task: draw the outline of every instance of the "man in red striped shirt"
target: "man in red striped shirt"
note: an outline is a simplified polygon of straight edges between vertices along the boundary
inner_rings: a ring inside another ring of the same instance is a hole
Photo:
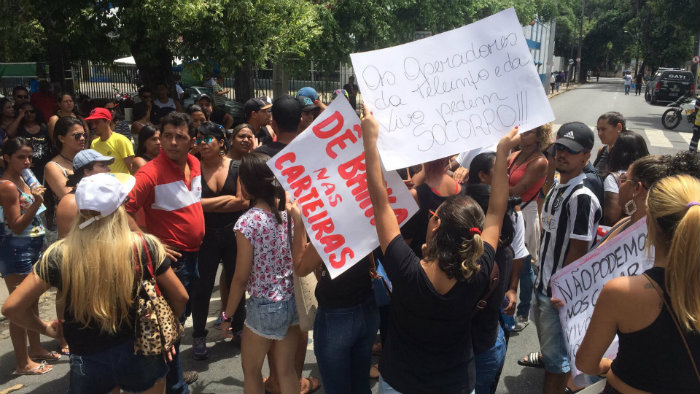
[[[126,210],[133,217],[139,209],[143,208],[145,215],[146,231],[158,237],[165,246],[166,253],[173,261],[171,266],[187,291],[189,296],[192,284],[198,277],[198,253],[204,234],[204,218],[201,203],[201,174],[199,161],[188,153],[193,145],[193,132],[189,116],[183,113],[172,112],[161,119],[161,139],[162,153],[139,169],[135,175],[136,183],[129,195]],[[184,379],[180,361],[179,342],[176,346],[176,355],[169,364],[169,371],[166,377],[167,393],[180,394],[189,393],[189,388]],[[189,302],[181,319],[183,323],[190,312]],[[133,230],[138,230],[136,222],[132,220],[131,225]]]

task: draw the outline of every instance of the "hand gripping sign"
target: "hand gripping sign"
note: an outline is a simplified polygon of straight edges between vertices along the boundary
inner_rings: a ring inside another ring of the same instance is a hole
[[[646,250],[647,234],[646,220],[639,220],[624,231],[620,233],[601,246],[585,255],[554,274],[551,280],[551,285],[553,297],[561,299],[566,305],[559,310],[559,315],[567,345],[572,373],[577,384],[583,385],[585,381],[581,380],[582,376],[575,366],[575,356],[588,328],[598,296],[606,282],[617,277],[639,275],[653,266],[653,246],[648,255]],[[605,353],[604,357],[614,359],[617,353],[618,341],[616,336],[611,345]]]
[[[344,96],[338,96],[305,131],[300,134],[284,149],[271,159],[267,163],[284,188],[289,191],[299,206],[306,229],[313,244],[322,258],[333,279],[351,267],[379,245],[376,233],[372,207],[367,186],[360,120]],[[390,203],[401,226],[419,209],[398,173],[384,172]]]
[[[385,168],[391,170],[426,162],[462,152],[495,144],[516,124],[524,132],[551,121],[554,117],[514,8],[511,8],[461,28],[402,45],[368,52],[352,54],[351,58],[363,99],[372,110],[380,126],[378,148]]]

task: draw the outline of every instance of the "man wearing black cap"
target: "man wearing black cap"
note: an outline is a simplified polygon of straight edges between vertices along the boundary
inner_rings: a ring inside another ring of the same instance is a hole
[[[261,145],[265,145],[271,143],[275,137],[273,132],[269,126],[271,123],[271,111],[272,103],[267,102],[262,98],[252,98],[246,101],[244,105],[244,115],[246,122],[251,126],[256,137]]]
[[[550,283],[551,277],[565,266],[585,255],[593,244],[602,214],[601,203],[591,189],[586,186],[586,175],[583,171],[588,164],[594,141],[593,132],[582,122],[570,122],[561,126],[557,134],[557,138],[553,146],[555,166],[560,175],[560,182],[552,188],[546,196],[541,217],[540,269],[535,282],[535,296],[533,302],[533,314],[537,329],[545,371],[543,393],[564,393],[570,371],[570,367],[564,334],[559,319],[558,307],[564,306],[560,300],[553,298]]]
[[[295,138],[298,133],[298,129],[301,118],[301,105],[298,100],[288,95],[284,95],[277,98],[273,101],[271,110],[272,116],[271,126],[276,136],[276,141],[272,141],[259,147],[255,152],[267,154],[272,158],[283,149]]]

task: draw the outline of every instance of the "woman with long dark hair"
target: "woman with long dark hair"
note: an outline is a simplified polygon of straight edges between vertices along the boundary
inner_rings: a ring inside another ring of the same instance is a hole
[[[520,141],[515,128],[499,142],[488,211],[485,216],[479,205],[471,198],[461,195],[449,197],[430,218],[427,228],[426,243],[422,259],[415,254],[403,239],[384,184],[377,147],[378,123],[365,105],[362,124],[368,188],[374,210],[377,234],[384,257],[383,263],[393,287],[391,303],[391,321],[380,364],[379,393],[404,392],[473,392],[475,385],[474,356],[471,332],[471,320],[477,303],[487,288],[508,199],[508,186],[506,163],[509,152]]]
[[[160,136],[160,131],[154,126],[149,124],[140,129],[138,149],[137,148],[133,162],[134,169],[137,170],[160,154],[161,149]]]
[[[24,138],[32,145],[33,152],[32,165],[32,170],[40,183],[44,184],[44,168],[46,164],[52,156],[53,150],[52,145],[46,124],[42,123],[37,117],[37,111],[35,107],[28,103],[20,105],[20,110],[24,114],[20,123],[17,129],[17,136]]]
[[[296,346],[300,336],[299,319],[294,295],[291,238],[294,227],[288,214],[285,210],[286,197],[285,192],[265,162],[270,158],[265,154],[252,153],[242,158],[239,173],[240,182],[244,198],[251,200],[251,208],[240,217],[234,227],[237,245],[236,268],[232,282],[226,310],[222,313],[221,329],[225,336],[231,323],[233,315],[242,301],[246,290],[250,296],[246,303],[246,317],[242,335],[241,356],[244,375],[244,393],[263,393],[264,389],[261,368],[269,351],[275,366],[280,392],[285,393],[299,392],[299,380],[294,366]]]
[[[31,188],[26,184],[21,175],[22,171],[29,168],[32,160],[32,146],[26,139],[20,137],[9,139],[3,148],[3,158],[6,168],[0,180],[0,198],[2,225],[2,239],[0,243],[0,272],[11,296],[31,271],[34,263],[40,258],[45,234],[45,228],[38,214],[44,209],[43,203],[44,187],[36,184]],[[45,349],[41,344],[38,332],[29,330],[11,321],[9,330],[17,363],[15,373],[33,375],[49,372],[53,367],[35,361],[57,361],[61,356]],[[27,310],[38,315],[38,302],[27,304]],[[27,337],[29,342],[29,350],[27,346]]]
[[[649,155],[647,144],[642,136],[632,131],[626,131],[619,134],[614,145],[610,148],[608,160],[608,174],[604,180],[604,207],[603,211],[604,215],[602,223],[611,227],[622,218],[623,214],[621,207],[618,203],[619,195],[619,188],[621,184],[621,177],[631,164],[639,158]]]

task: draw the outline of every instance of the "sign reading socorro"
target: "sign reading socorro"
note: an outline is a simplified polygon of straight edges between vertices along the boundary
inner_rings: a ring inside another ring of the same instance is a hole
[[[279,181],[298,203],[306,229],[313,244],[322,258],[332,279],[344,272],[372,251],[379,245],[374,224],[373,210],[368,191],[360,120],[344,96],[339,95],[306,130],[296,137],[288,146],[267,162]],[[404,224],[419,208],[398,174],[393,171],[384,173],[390,202],[400,225]]]
[[[398,169],[497,143],[500,137],[517,124],[523,132],[552,121],[554,117],[514,9],[511,8],[469,25],[417,41],[398,46],[368,52],[351,54],[351,58],[363,99],[372,110],[380,125],[378,147],[385,169]]]
[[[568,352],[573,377],[581,374],[575,367],[575,356],[587,330],[599,294],[606,282],[616,277],[640,275],[646,270],[653,266],[653,246],[648,254],[646,249],[647,235],[646,220],[642,219],[632,225],[601,246],[557,272],[551,279],[551,285],[553,297],[561,299],[566,305],[559,310],[559,315],[567,345]],[[603,357],[614,359],[617,352],[618,341],[616,337]],[[576,382],[582,381],[576,378]]]

